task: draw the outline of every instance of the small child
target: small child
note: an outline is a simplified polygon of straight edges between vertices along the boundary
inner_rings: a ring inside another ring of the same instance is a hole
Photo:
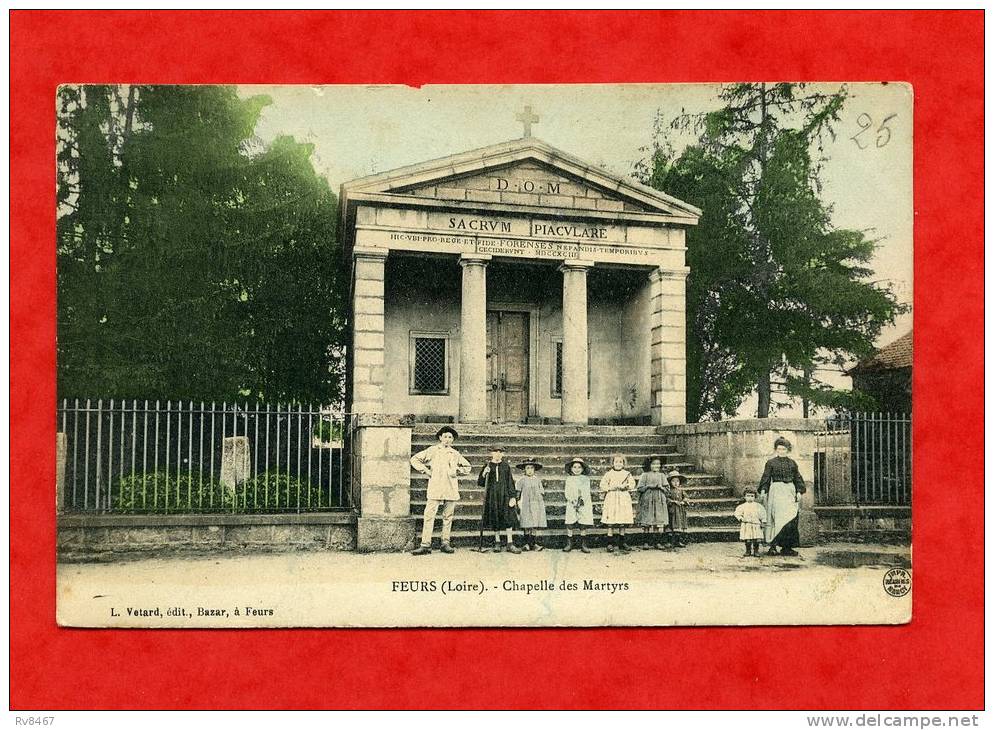
[[[547,516],[542,481],[535,473],[543,467],[533,457],[516,465],[519,470],[523,469],[525,474],[516,480],[515,486],[519,511],[519,525],[525,531],[524,544],[524,550],[542,551],[544,547],[536,540],[536,529],[547,528]]]
[[[565,522],[567,535],[567,540],[563,551],[568,552],[573,549],[573,525],[579,525],[579,548],[584,554],[590,551],[586,544],[585,533],[587,527],[593,525],[593,516],[589,468],[582,458],[575,457],[565,464],[566,477],[564,490],[566,502]]]
[[[677,470],[672,470],[667,474],[668,488],[667,500],[669,523],[668,529],[671,546],[675,548],[687,546],[686,537],[686,532],[688,528],[688,522],[687,509],[689,502],[684,489],[688,479]]]
[[[740,540],[744,541],[746,550],[744,557],[752,556],[759,557],[759,545],[764,536],[764,530],[767,520],[767,514],[763,505],[756,501],[758,491],[752,487],[747,487],[744,491],[744,502],[736,507],[734,515],[740,523]]]
[[[665,476],[662,472],[663,456],[651,455],[645,461],[637,486],[639,495],[637,523],[644,528],[647,548],[663,549],[661,538],[661,531],[669,522],[666,494],[667,486]]]
[[[484,505],[481,529],[494,530],[494,541],[493,553],[501,552],[500,533],[506,530],[506,550],[517,555],[522,550],[513,544],[513,528],[517,525],[515,489],[510,465],[504,462],[504,448],[498,445],[490,446],[491,460],[481,471],[478,477],[478,486],[484,487]]]
[[[613,530],[616,525],[618,529],[618,548],[620,552],[627,553],[629,549],[625,541],[625,526],[634,524],[634,519],[631,492],[635,489],[636,483],[632,475],[626,468],[626,457],[622,454],[613,454],[612,459],[612,469],[605,473],[600,482],[600,489],[604,494],[601,521],[607,528],[608,552],[614,552]]]

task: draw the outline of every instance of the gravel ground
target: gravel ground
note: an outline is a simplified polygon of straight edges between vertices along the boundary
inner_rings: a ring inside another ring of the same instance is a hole
[[[743,558],[740,543],[708,543],[673,551],[644,550],[624,555],[597,550],[589,554],[548,550],[536,553],[484,555],[468,549],[419,557],[395,553],[370,554],[315,552],[129,560],[120,562],[60,564],[58,572],[58,612],[61,625],[89,626],[216,627],[305,626],[491,626],[688,625],[901,623],[911,619],[911,594],[896,598],[883,590],[883,576],[892,568],[910,569],[910,548],[899,544],[831,543],[801,550],[801,557]]]

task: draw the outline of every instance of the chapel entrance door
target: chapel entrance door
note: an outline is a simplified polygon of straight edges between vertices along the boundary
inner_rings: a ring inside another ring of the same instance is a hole
[[[487,354],[489,387],[488,410],[490,420],[502,422],[523,422],[527,419],[529,397],[528,384],[529,362],[529,316],[528,312],[488,311],[487,316]]]

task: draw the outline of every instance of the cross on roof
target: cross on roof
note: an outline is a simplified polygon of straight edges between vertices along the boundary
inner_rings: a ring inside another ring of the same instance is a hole
[[[531,105],[526,105],[521,113],[516,115],[516,120],[523,123],[524,127],[524,137],[531,137],[531,124],[539,122],[539,116],[533,113]]]

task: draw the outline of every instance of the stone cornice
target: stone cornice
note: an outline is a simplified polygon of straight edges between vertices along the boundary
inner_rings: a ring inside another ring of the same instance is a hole
[[[400,168],[347,182],[341,186],[341,203],[344,208],[359,193],[389,193],[450,178],[456,178],[533,159],[567,175],[641,204],[660,213],[693,219],[694,224],[701,213],[700,209],[665,193],[615,175],[587,163],[536,138],[530,137],[505,142]]]

